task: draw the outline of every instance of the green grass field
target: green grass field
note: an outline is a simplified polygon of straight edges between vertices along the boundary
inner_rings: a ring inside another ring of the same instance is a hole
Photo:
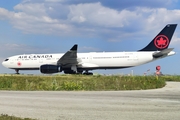
[[[6,114],[1,114],[0,116],[0,120],[37,120],[35,119],[27,118],[23,118],[12,116],[10,116]]]
[[[159,76],[161,77],[153,76],[105,76],[97,75],[93,76],[77,75],[63,75],[43,76],[23,75],[1,75],[0,78],[0,90],[12,90],[33,91],[77,91],[75,90],[82,91],[109,91],[116,90],[114,91],[121,90],[133,90],[152,89],[161,88],[165,86],[165,81],[180,81],[180,77],[178,76]]]

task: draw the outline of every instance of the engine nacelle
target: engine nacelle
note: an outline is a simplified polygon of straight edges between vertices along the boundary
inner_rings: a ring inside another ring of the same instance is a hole
[[[51,65],[45,64],[47,65],[41,65],[40,68],[41,73],[48,74],[56,73],[61,72],[61,67],[56,65]]]

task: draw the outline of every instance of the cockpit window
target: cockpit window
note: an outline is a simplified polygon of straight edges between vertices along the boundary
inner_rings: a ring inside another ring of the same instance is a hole
[[[10,59],[6,59],[3,61],[8,61]]]

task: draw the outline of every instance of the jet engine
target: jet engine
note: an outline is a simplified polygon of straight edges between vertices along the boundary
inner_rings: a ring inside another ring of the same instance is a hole
[[[40,68],[41,73],[48,74],[56,73],[61,72],[61,67],[56,65],[51,65],[45,64],[47,65],[41,65]]]

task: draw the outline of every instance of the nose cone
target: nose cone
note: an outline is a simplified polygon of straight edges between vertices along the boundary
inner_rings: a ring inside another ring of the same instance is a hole
[[[5,68],[5,61],[3,61],[2,64]]]
[[[7,61],[3,61],[2,64],[3,66],[7,68],[8,64]]]

